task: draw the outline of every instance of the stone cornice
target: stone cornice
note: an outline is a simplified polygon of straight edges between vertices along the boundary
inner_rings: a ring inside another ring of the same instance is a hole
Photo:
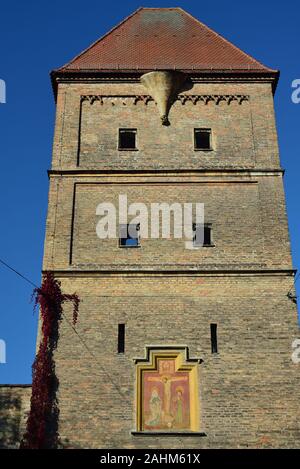
[[[53,270],[53,274],[57,277],[65,278],[72,277],[107,277],[105,276],[128,277],[175,277],[181,276],[188,277],[226,277],[230,276],[239,277],[248,277],[273,276],[285,277],[290,276],[294,277],[297,271],[294,269],[243,269],[220,269],[216,270],[190,269],[183,269],[179,267],[172,270],[155,270],[135,269],[128,270],[128,265],[125,269],[115,269],[109,270],[102,268],[96,270],[70,269],[65,269]]]
[[[0,388],[31,388],[32,386],[32,384],[0,384]]]
[[[152,176],[162,177],[166,176],[170,177],[195,176],[214,176],[218,177],[227,176],[247,176],[251,177],[272,176],[280,176],[284,174],[284,170],[280,168],[267,168],[263,169],[247,168],[231,168],[191,169],[163,169],[159,170],[155,169],[135,170],[108,169],[104,170],[79,168],[73,169],[54,169],[48,170],[48,177],[63,176],[76,176],[91,177],[99,175],[99,176],[130,177],[141,177]]]
[[[54,70],[51,74],[51,80],[55,99],[57,94],[57,88],[59,84],[71,84],[79,83],[83,84],[106,83],[140,83],[140,76],[144,73],[152,71],[150,70],[144,70],[136,71],[130,70],[126,71],[110,70],[105,70],[75,71],[64,73]],[[267,72],[243,70],[238,71],[232,70],[203,70],[199,71],[195,70],[180,70],[186,72],[193,83],[268,83],[272,84],[273,93],[275,93],[279,77],[279,72],[275,71],[271,72]]]

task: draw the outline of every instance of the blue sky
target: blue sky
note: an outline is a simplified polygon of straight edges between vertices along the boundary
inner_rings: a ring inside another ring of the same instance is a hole
[[[0,147],[1,163],[0,206],[1,216],[0,245],[0,257],[23,273],[38,285],[40,281],[47,204],[48,180],[46,170],[50,167],[54,121],[54,102],[49,77],[49,71],[65,63],[110,29],[139,6],[158,7],[180,6],[265,64],[282,72],[275,99],[282,167],[286,169],[285,183],[294,266],[300,267],[300,226],[298,214],[298,195],[300,166],[298,145],[300,117],[300,106],[291,102],[291,82],[300,77],[299,58],[299,24],[300,4],[295,1],[286,1],[283,5],[267,0],[261,1],[217,0],[213,2],[185,1],[180,3],[153,1],[142,4],[138,1],[68,0],[53,0],[49,2],[38,0],[12,1],[1,3],[0,56],[0,79],[5,80],[7,87],[7,104],[0,104]],[[32,287],[14,274],[0,265],[0,339],[6,340],[7,352],[7,364],[0,364],[0,383],[31,383],[31,365],[34,358],[37,319],[30,301]]]

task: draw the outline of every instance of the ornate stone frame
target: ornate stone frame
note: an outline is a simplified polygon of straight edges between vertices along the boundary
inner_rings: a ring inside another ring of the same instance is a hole
[[[184,345],[172,346],[159,345],[155,346],[145,346],[145,358],[138,358],[134,359],[136,366],[136,400],[135,404],[136,426],[136,431],[131,432],[134,434],[143,434],[152,435],[163,434],[170,435],[174,434],[197,435],[205,436],[205,433],[200,432],[200,417],[198,383],[198,364],[204,361],[199,358],[189,358],[189,348]],[[158,361],[161,358],[170,358],[175,359],[176,369],[179,371],[188,371],[190,375],[190,430],[181,430],[144,430],[143,425],[143,412],[142,407],[143,385],[143,372],[157,369]]]

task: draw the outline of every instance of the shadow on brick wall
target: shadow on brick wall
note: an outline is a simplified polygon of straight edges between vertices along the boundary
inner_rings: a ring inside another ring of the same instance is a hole
[[[8,388],[4,394],[0,393],[0,448],[16,448],[19,446],[20,436],[21,410],[22,408],[21,402],[21,398],[14,395],[14,391]]]

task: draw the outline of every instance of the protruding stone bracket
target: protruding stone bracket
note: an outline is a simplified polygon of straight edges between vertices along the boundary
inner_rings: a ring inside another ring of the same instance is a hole
[[[149,92],[152,97],[155,101],[157,105],[162,123],[162,125],[170,125],[168,117],[171,106],[176,99],[180,91],[190,88],[193,86],[187,86],[188,82],[187,77],[184,73],[176,71],[152,71],[141,76],[140,80],[143,85]]]

